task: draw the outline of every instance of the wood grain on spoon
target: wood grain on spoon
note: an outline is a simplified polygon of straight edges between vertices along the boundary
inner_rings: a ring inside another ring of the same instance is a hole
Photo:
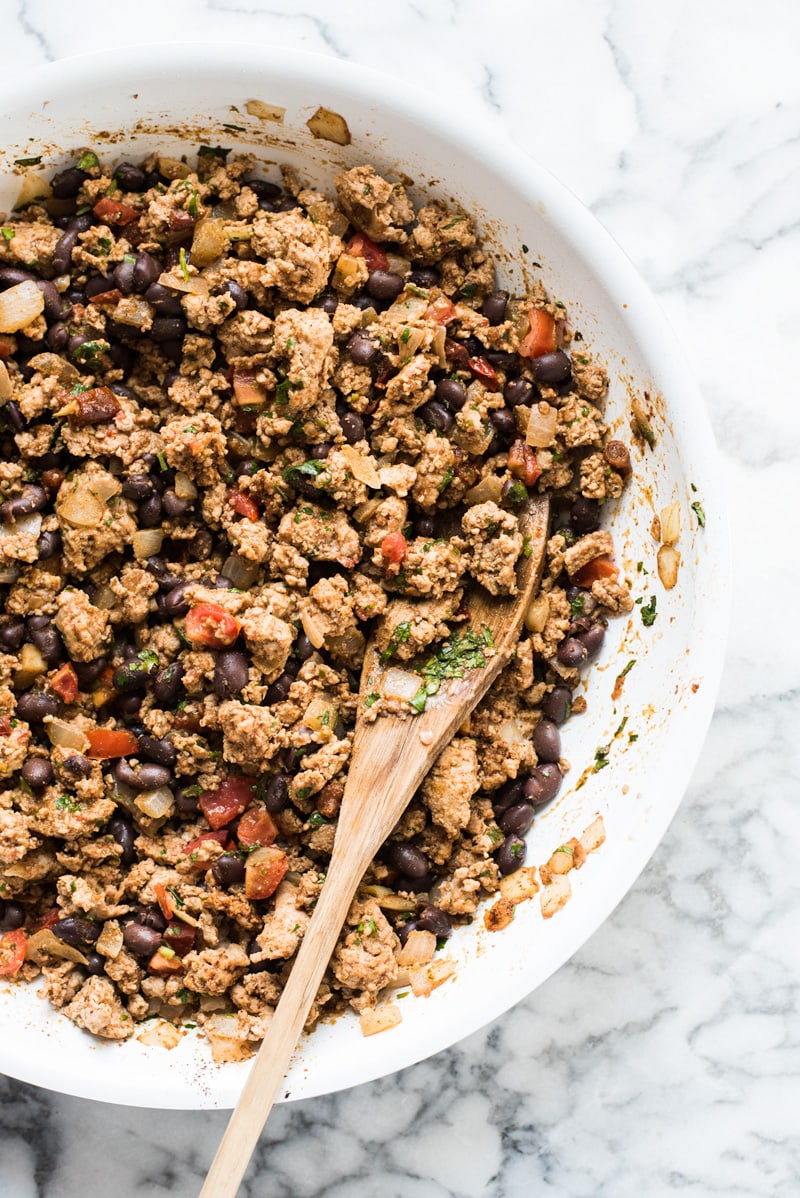
[[[513,655],[524,616],[541,579],[549,522],[549,499],[538,496],[527,503],[519,520],[528,556],[522,556],[518,567],[518,594],[511,598],[492,599],[483,589],[469,597],[470,627],[481,646],[475,667],[466,669],[461,677],[444,678],[419,715],[410,716],[382,715],[370,722],[364,718],[364,697],[380,690],[384,669],[372,644],[367,649],[362,674],[358,716],[347,781],[337,825],[334,847],[324,886],[272,1020],[204,1184],[200,1198],[234,1198],[272,1106],[343,925],[359,883],[373,857],[394,828],[427,772]]]

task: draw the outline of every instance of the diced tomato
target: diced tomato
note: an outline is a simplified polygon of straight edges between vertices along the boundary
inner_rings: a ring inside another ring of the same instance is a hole
[[[499,379],[494,368],[485,357],[481,356],[469,358],[469,368],[473,376],[481,380],[489,391],[498,391],[500,387]]]
[[[22,928],[0,934],[0,977],[13,976],[19,971],[25,959],[27,939]]]
[[[199,798],[199,805],[211,827],[216,830],[222,828],[248,808],[254,799],[254,779],[246,776],[232,776],[227,778],[215,790],[203,792]]]
[[[445,341],[444,351],[448,366],[460,370],[469,370],[470,355],[464,343],[452,338],[447,338]]]
[[[257,417],[256,413],[240,409],[236,411],[234,418],[234,425],[235,431],[243,436],[248,437],[252,435],[256,430],[257,426]]]
[[[190,951],[194,944],[197,929],[178,920],[172,920],[168,925],[163,935],[163,943],[173,950],[177,956],[182,958]]]
[[[189,611],[186,617],[186,634],[190,641],[201,644],[213,649],[227,648],[235,642],[239,634],[240,628],[238,621],[219,605],[207,603],[200,603]]]
[[[550,314],[532,306],[529,311],[530,330],[521,343],[518,353],[522,356],[532,359],[537,358],[545,354],[554,352],[557,348],[557,334],[555,320]]]
[[[590,587],[592,583],[599,580],[616,578],[619,572],[618,568],[607,556],[601,556],[590,561],[580,568],[573,577],[573,581],[580,587]]]
[[[174,904],[171,896],[162,883],[156,882],[153,887],[157,902],[165,919],[170,920],[174,913]]]
[[[443,294],[436,297],[428,306],[425,312],[426,319],[443,326],[451,322],[456,316],[456,309],[453,303],[446,295]]]
[[[266,389],[256,381],[254,373],[250,371],[235,369],[232,378],[234,393],[235,403],[241,407],[248,406],[263,406],[266,400]]]
[[[111,759],[124,757],[134,753],[138,750],[138,741],[130,732],[123,730],[114,730],[98,728],[89,730],[86,734],[89,741],[88,757],[97,760]]]
[[[407,541],[401,532],[389,532],[383,539],[381,543],[381,553],[388,563],[394,565],[399,565],[405,557],[407,552]]]
[[[160,976],[169,976],[182,972],[184,967],[181,959],[175,951],[167,945],[163,944],[148,962],[148,973]]]
[[[0,736],[8,736],[12,729],[10,716],[6,715],[2,715],[0,718]]]
[[[382,270],[388,270],[389,261],[383,250],[364,233],[359,232],[352,237],[346,246],[347,253],[351,256],[364,258],[369,271]]]
[[[185,846],[184,853],[189,856],[196,851],[201,846],[203,842],[213,840],[224,847],[228,840],[228,833],[226,829],[221,830],[205,832],[195,839],[191,841]],[[200,867],[205,868],[207,862],[202,862]]]
[[[270,897],[277,888],[288,870],[288,861],[285,853],[275,846],[265,846],[254,850],[248,857],[245,867],[245,894],[248,899],[257,900]]]
[[[93,207],[93,214],[109,225],[126,225],[137,219],[141,214],[140,210],[130,205],[107,196],[100,199]]]
[[[16,350],[16,339],[9,335],[2,334],[0,337],[0,359],[6,359],[12,356]]]
[[[240,846],[246,848],[258,845],[268,846],[273,844],[278,834],[278,829],[271,815],[264,807],[254,806],[245,812],[239,821],[237,831],[237,838]]]
[[[92,296],[90,301],[96,305],[113,305],[118,303],[122,298],[122,294],[120,290],[115,288]]]
[[[169,219],[169,225],[171,230],[175,232],[186,233],[194,229],[197,218],[193,217],[190,213],[182,209],[178,209],[170,212]]]
[[[62,917],[62,913],[58,908],[54,907],[49,910],[45,916],[35,923],[34,927],[34,931],[39,931],[48,929]]]
[[[533,486],[542,473],[536,455],[535,450],[524,441],[519,439],[510,447],[508,454],[508,469],[513,476],[519,479],[528,487]]]
[[[258,521],[260,513],[258,506],[254,500],[247,494],[236,488],[231,488],[228,492],[228,499],[234,510],[240,515],[251,521]]]
[[[68,662],[58,669],[49,681],[49,687],[58,694],[65,703],[73,703],[77,700],[79,687],[77,675],[73,665]]]

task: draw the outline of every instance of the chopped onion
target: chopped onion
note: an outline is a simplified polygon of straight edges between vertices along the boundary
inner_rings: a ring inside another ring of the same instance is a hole
[[[501,726],[498,734],[500,739],[506,744],[512,746],[526,746],[529,742],[529,734],[527,725],[521,720],[515,717],[504,722]]]
[[[180,272],[169,273],[165,272],[157,279],[160,285],[182,293],[207,296],[209,292],[209,286],[206,280],[196,275],[191,275],[187,278]]]
[[[231,581],[235,587],[241,590],[247,590],[252,586],[258,576],[260,567],[258,563],[250,562],[235,554],[231,554],[224,562],[221,573]]]
[[[445,326],[441,325],[436,328],[431,345],[431,352],[437,355],[439,368],[446,368],[447,363],[445,349],[445,344],[447,336],[447,331]]]
[[[503,480],[494,475],[487,475],[464,495],[464,501],[469,507],[491,501],[498,502],[502,496]]]
[[[197,498],[198,492],[196,485],[188,475],[180,471],[176,472],[174,489],[178,498],[184,500],[192,500]]]
[[[413,912],[416,900],[402,897],[385,886],[376,884],[360,887],[363,892],[375,898],[378,904],[382,909],[406,912]]]
[[[399,352],[401,363],[407,362],[413,357],[426,339],[429,330],[422,328],[413,328],[406,326],[401,333],[398,340]],[[410,335],[404,340],[402,339],[407,331]]]
[[[374,307],[369,307],[363,310],[360,323],[360,327],[363,328],[369,327],[377,319],[378,313]]]
[[[557,419],[557,410],[543,400],[531,408],[526,434],[526,443],[534,447],[547,448],[552,444],[555,438]]]
[[[50,928],[38,931],[27,939],[26,948],[26,959],[31,960],[40,966],[48,963],[51,957],[56,957],[86,966],[88,963],[87,958],[77,949],[56,937]]]
[[[85,753],[89,748],[89,740],[83,732],[72,724],[56,718],[46,716],[43,721],[46,733],[53,746],[74,749],[81,753]]]
[[[541,633],[546,626],[549,615],[550,604],[549,595],[541,594],[532,600],[526,611],[524,621],[526,629],[532,633]]]
[[[661,538],[665,545],[672,545],[679,540],[681,523],[680,512],[680,506],[678,502],[673,502],[662,509],[660,514]]]
[[[389,699],[396,699],[404,701],[409,701],[417,695],[422,684],[420,676],[396,667],[390,667],[382,679],[381,686],[383,697]]]
[[[174,808],[174,795],[168,787],[163,786],[152,790],[140,792],[134,801],[137,808],[144,814],[150,818],[157,819],[170,815]]]
[[[377,489],[381,488],[381,481],[374,462],[371,456],[362,454],[351,445],[344,445],[340,451],[342,457],[346,460],[354,477],[359,481],[370,487]]]
[[[306,123],[314,138],[327,140],[342,146],[350,144],[351,136],[346,120],[337,112],[321,106]]]
[[[121,490],[120,483],[109,474],[104,474],[91,480],[87,479],[80,480],[68,492],[62,502],[61,496],[67,488],[62,488],[59,497],[58,507],[60,516],[75,527],[94,528],[100,524],[104,515],[106,501]]]
[[[309,611],[305,610],[301,612],[301,621],[306,635],[315,649],[321,648],[324,643],[326,629]]]
[[[0,333],[14,333],[28,326],[43,312],[45,302],[44,295],[32,280],[25,280],[0,293]]]
[[[357,506],[354,510],[353,514],[356,521],[362,524],[367,522],[380,506],[383,501],[378,498],[372,498]],[[402,520],[405,522],[405,515]]]
[[[27,170],[22,178],[21,188],[14,206],[15,210],[22,209],[37,200],[49,199],[52,194],[52,190],[48,182],[33,170]]]
[[[305,725],[315,731],[328,730],[331,734],[338,720],[338,711],[331,699],[319,697],[312,700],[305,712],[302,720]]]
[[[148,302],[138,297],[130,296],[123,299],[115,308],[113,318],[117,323],[144,330],[148,329],[152,326],[155,310]]]
[[[660,547],[657,554],[657,568],[659,577],[666,590],[670,590],[676,585],[677,581],[680,562],[680,553],[674,546],[665,544]]]
[[[0,359],[0,402],[6,403],[11,398],[13,393],[13,389],[10,377],[6,366],[4,362]]]
[[[387,313],[387,319],[392,323],[403,321],[407,325],[423,318],[429,306],[429,299],[404,292],[393,302]]]
[[[436,947],[436,936],[428,931],[418,929],[409,933],[407,940],[397,957],[398,964],[405,967],[410,967],[426,964],[432,960]]]
[[[183,161],[167,156],[161,156],[158,160],[158,169],[160,174],[169,179],[186,179],[191,173],[190,167]]]
[[[112,610],[115,606],[117,602],[117,597],[111,587],[106,584],[103,584],[97,588],[92,601],[94,606],[103,610]],[[134,551],[135,547],[136,534],[133,535]]]
[[[180,1042],[183,1036],[183,1031],[165,1019],[160,1019],[147,1025],[144,1030],[137,1035],[137,1040],[146,1046],[151,1046],[163,1048],[170,1050],[176,1047]]]
[[[47,666],[38,648],[31,643],[26,643],[21,647],[19,655],[19,666],[15,674],[15,685],[21,689],[27,688],[37,677],[46,672]]]
[[[257,99],[251,99],[246,102],[244,106],[246,112],[260,119],[282,124],[287,108],[267,103]]]
[[[410,273],[411,263],[409,259],[389,252],[386,256],[388,260],[388,265],[387,269],[392,273],[400,275],[404,277]]]
[[[222,256],[226,251],[229,245],[229,240],[225,230],[225,221],[215,217],[205,217],[198,221],[195,227],[191,249],[191,257],[193,265],[200,267],[208,266]]]
[[[234,1014],[214,1014],[207,1018],[204,1024],[204,1030],[210,1046],[214,1063],[225,1063],[244,1060],[253,1055],[254,1050],[249,1041],[242,1039],[238,1032],[238,1020]]]
[[[123,946],[123,931],[117,920],[107,920],[103,925],[102,931],[95,945],[97,952],[106,957],[114,959],[119,955]]]
[[[0,524],[0,546],[4,540],[21,534],[28,534],[38,538],[41,531],[43,517],[40,512],[33,512],[19,517],[14,523],[6,524]]]
[[[132,544],[135,557],[139,560],[143,560],[150,556],[158,554],[161,549],[164,537],[164,531],[160,528],[139,530],[132,535]]]
[[[16,565],[2,565],[0,568],[0,584],[5,585],[11,584],[18,579],[21,571],[20,567]]]

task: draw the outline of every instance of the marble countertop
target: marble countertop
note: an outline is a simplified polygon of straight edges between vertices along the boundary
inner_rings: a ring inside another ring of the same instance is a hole
[[[800,9],[788,0],[701,0],[658,6],[630,0],[503,0],[490,7],[476,0],[400,1],[394,5],[309,0],[281,7],[272,0],[139,0],[134,7],[84,0],[77,6],[22,0],[3,14],[4,72],[24,74],[44,61],[91,49],[151,40],[238,40],[304,47],[419,79],[453,104],[494,108],[517,143],[567,183],[616,236],[662,301],[696,369],[710,410],[727,478],[736,580],[727,664],[709,739],[681,809],[647,870],[614,914],[567,966],[515,1009],[459,1045],[401,1074],[345,1093],[275,1109],[242,1192],[248,1198],[529,1198],[633,1198],[641,1194],[772,1198],[800,1194],[800,1036],[800,956],[798,950],[800,831],[800,643],[787,602],[798,590],[796,513],[800,504],[800,416],[791,384],[800,301],[796,278],[800,160]],[[228,1116],[117,1108],[57,1095],[4,1079],[0,1081],[0,1192],[8,1198],[188,1197],[196,1194]],[[762,617],[760,591],[766,582],[787,622]]]

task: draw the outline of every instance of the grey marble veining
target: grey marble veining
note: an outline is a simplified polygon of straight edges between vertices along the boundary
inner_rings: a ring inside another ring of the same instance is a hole
[[[484,1198],[658,1198],[662,1195],[781,1198],[800,1194],[800,952],[798,948],[800,832],[800,644],[795,630],[800,458],[795,342],[800,321],[798,188],[800,181],[800,9],[788,0],[642,4],[640,0],[503,0],[491,7],[473,0],[363,5],[350,0],[282,6],[272,0],[140,1],[134,8],[84,0],[79,7],[25,0],[4,9],[4,69],[23,73],[47,59],[137,40],[247,40],[300,46],[420,80],[455,105],[493,110],[517,142],[567,182],[612,231],[660,296],[703,385],[726,469],[735,569],[733,623],[725,675],[712,729],[684,805],[647,870],[615,913],[568,965],[511,1012],[454,1048],[393,1077],[341,1094],[275,1109],[242,1192],[249,1198]],[[142,1198],[196,1195],[227,1115],[114,1108],[55,1095],[8,1080],[0,1082],[0,1193],[5,1198]]]

